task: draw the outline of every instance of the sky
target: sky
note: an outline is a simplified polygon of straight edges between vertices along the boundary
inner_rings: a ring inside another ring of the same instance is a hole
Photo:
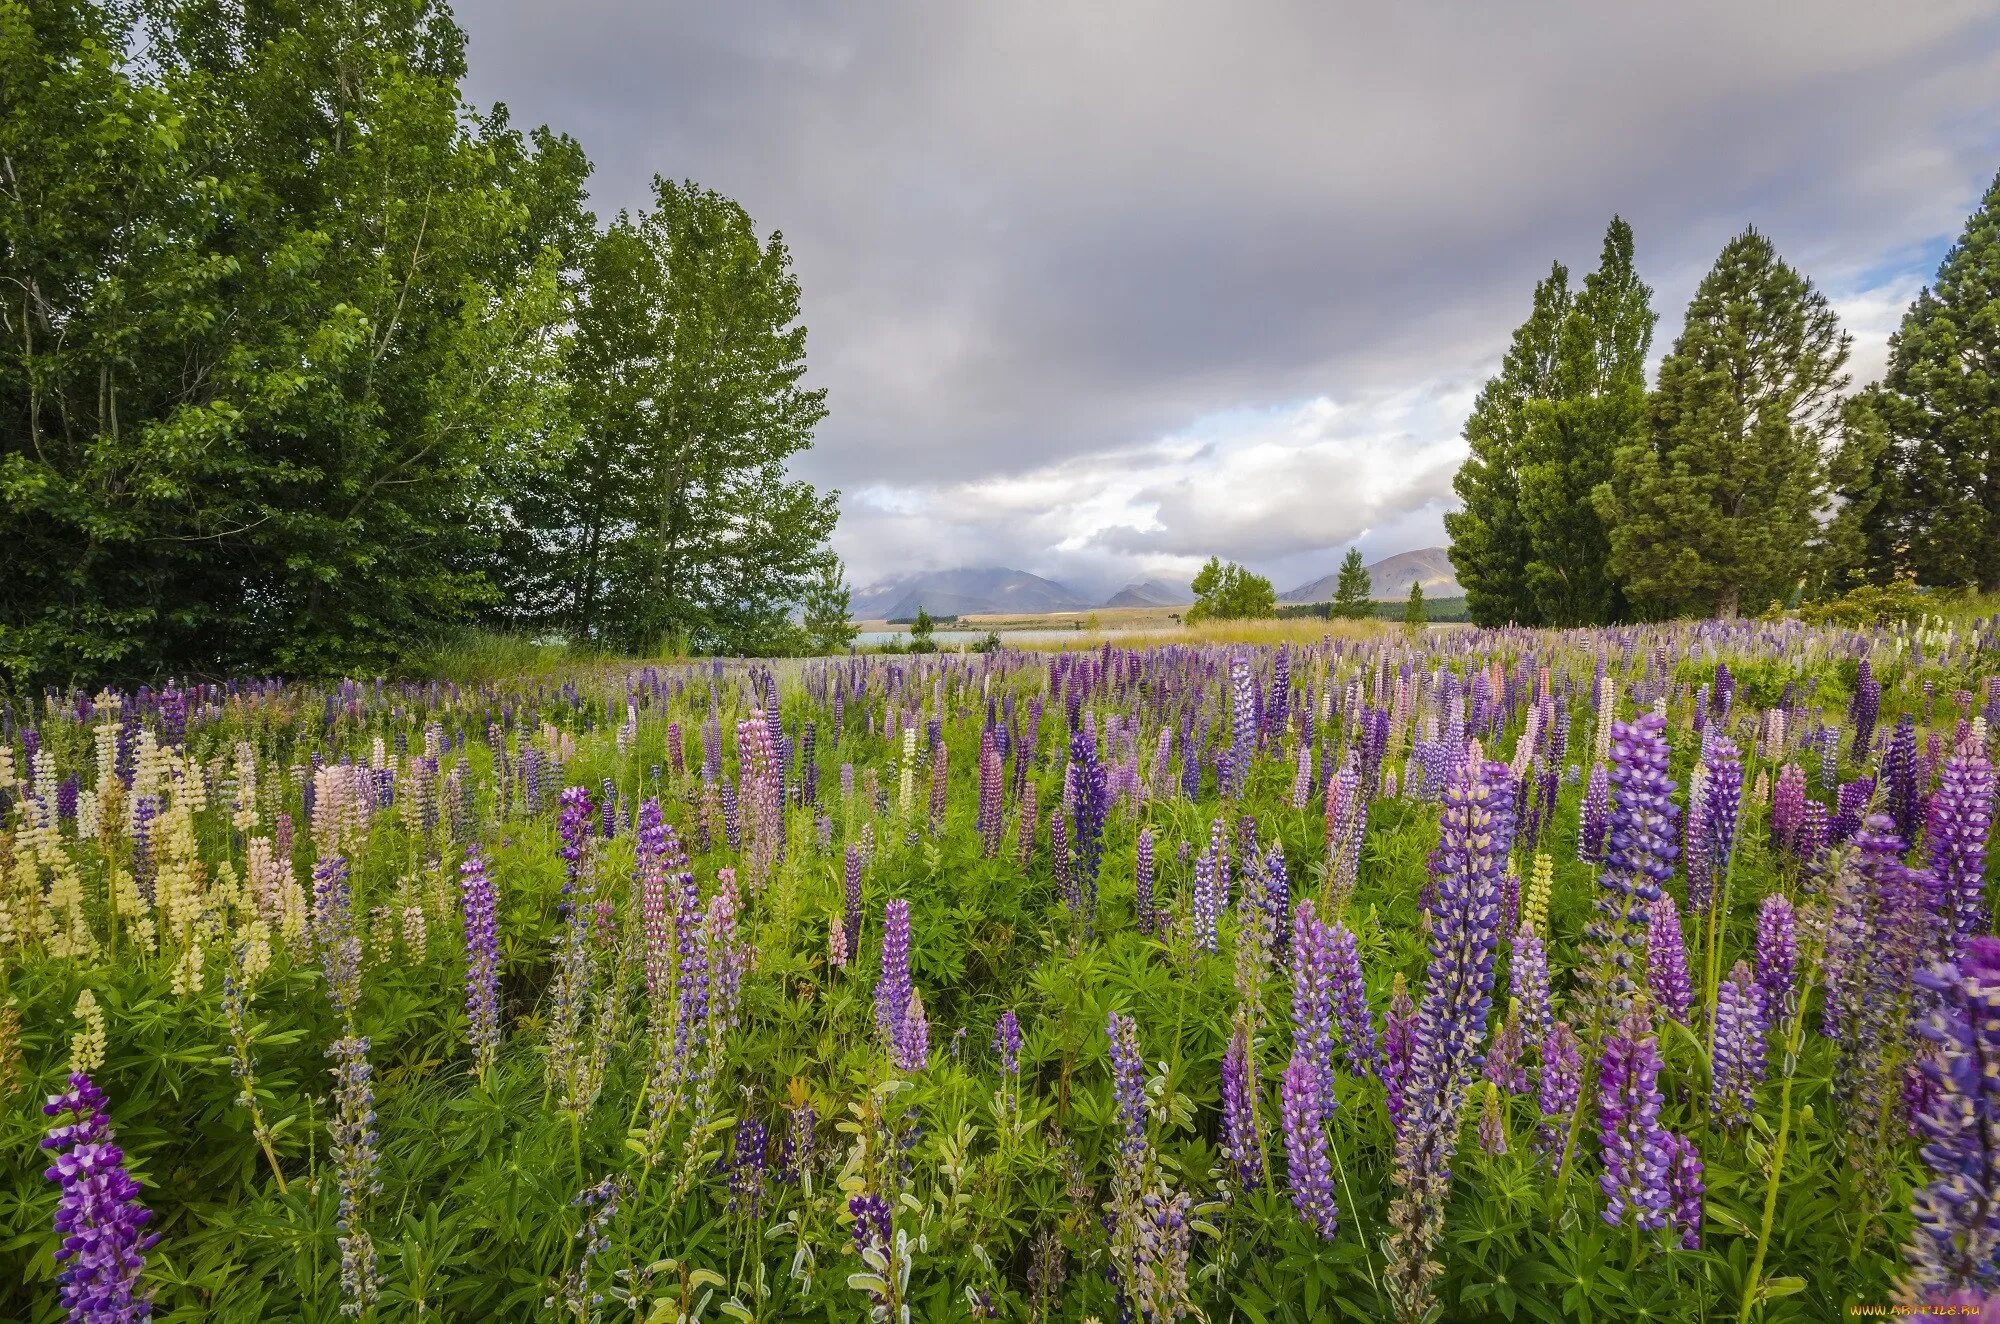
[[[1461,4],[921,0],[885,3],[458,0],[469,43],[467,97],[577,136],[593,160],[592,203],[601,218],[648,205],[654,176],[694,180],[732,196],[790,247],[801,288],[811,384],[827,388],[830,413],[794,473],[843,494],[835,543],[858,586],[923,568],[1003,564],[1097,591],[1153,575],[1184,579],[1210,553],[1244,562],[1286,588],[1332,570],[1349,544],[1371,558],[1443,542],[1464,417],[1553,260],[1585,275],[1614,212],[1634,225],[1639,271],[1656,292],[1655,359],[1670,347],[1692,290],[1726,239],[1753,223],[1828,295],[1853,337],[1856,385],[1880,374],[1889,335],[2000,167],[2000,10],[1984,0]]]

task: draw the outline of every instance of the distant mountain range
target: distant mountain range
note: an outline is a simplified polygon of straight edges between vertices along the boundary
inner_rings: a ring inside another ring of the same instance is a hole
[[[1371,598],[1378,601],[1399,601],[1407,598],[1412,582],[1420,583],[1427,598],[1444,598],[1464,596],[1445,548],[1430,547],[1395,554],[1367,566],[1371,585]],[[1337,570],[1279,595],[1279,601],[1287,603],[1312,603],[1333,601],[1339,575]]]
[[[1107,608],[1168,608],[1189,605],[1194,596],[1186,583],[1155,577],[1130,582],[1099,604],[1059,582],[1026,572],[1000,567],[966,567],[901,576],[855,590],[851,608],[856,620],[911,619],[920,605],[934,616],[1049,613]],[[1424,548],[1394,555],[1369,565],[1372,598],[1396,602],[1407,596],[1411,582],[1422,582],[1427,598],[1463,596],[1446,553],[1443,548]],[[1281,603],[1306,603],[1332,600],[1337,579],[1337,571],[1280,595]]]

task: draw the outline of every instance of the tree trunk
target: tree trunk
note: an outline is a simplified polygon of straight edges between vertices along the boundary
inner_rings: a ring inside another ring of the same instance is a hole
[[[1732,620],[1739,616],[1740,604],[1740,587],[1731,585],[1719,591],[1716,607],[1716,614],[1719,619]]]

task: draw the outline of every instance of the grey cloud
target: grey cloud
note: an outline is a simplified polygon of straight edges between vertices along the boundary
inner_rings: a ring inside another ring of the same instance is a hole
[[[1991,126],[2000,86],[2000,20],[1986,4],[1783,3],[1462,5],[928,3],[831,5],[753,1],[724,5],[467,0],[472,95],[576,133],[594,157],[599,210],[642,205],[652,173],[692,177],[730,193],[792,244],[802,284],[813,371],[833,410],[802,472],[852,493],[870,482],[932,487],[1140,446],[1219,411],[1430,382],[1460,388],[1489,372],[1536,279],[1555,256],[1587,268],[1611,211],[1631,219],[1669,340],[1692,285],[1727,235],[1753,221],[1828,287],[1877,265],[1886,252],[1953,230],[2000,154]],[[948,537],[975,555],[1026,549],[1025,534],[952,517]],[[915,532],[888,525],[865,536],[886,546]]]

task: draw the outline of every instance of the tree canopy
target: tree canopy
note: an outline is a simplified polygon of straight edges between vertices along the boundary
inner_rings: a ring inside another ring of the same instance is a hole
[[[1191,623],[1207,620],[1240,619],[1270,617],[1276,613],[1276,595],[1270,580],[1254,574],[1235,562],[1224,563],[1212,556],[1190,583],[1197,600],[1186,612],[1186,620]]]

